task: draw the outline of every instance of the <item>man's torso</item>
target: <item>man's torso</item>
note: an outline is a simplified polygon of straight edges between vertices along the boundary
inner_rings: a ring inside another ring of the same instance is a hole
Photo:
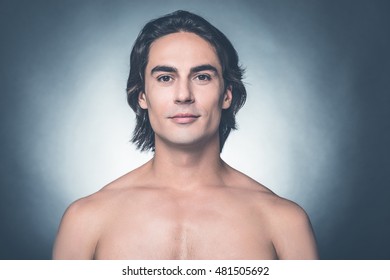
[[[140,187],[107,189],[102,192],[99,207],[99,228],[94,258],[99,259],[272,259],[276,258],[276,253],[272,243],[268,215],[266,209],[259,202],[263,196],[265,204],[270,194],[260,191],[256,191],[252,188],[210,187],[193,191],[179,191],[167,188],[146,187]]]

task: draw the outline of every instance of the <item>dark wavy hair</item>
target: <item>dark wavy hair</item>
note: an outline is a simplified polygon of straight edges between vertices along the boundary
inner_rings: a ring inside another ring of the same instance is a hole
[[[145,80],[145,71],[148,61],[149,50],[152,43],[159,38],[169,34],[180,32],[190,32],[199,36],[210,43],[215,49],[222,67],[222,74],[224,81],[224,88],[231,87],[232,93],[232,100],[231,105],[227,110],[223,108],[219,128],[220,152],[221,152],[225,142],[232,129],[236,129],[236,124],[235,115],[244,104],[246,99],[246,90],[242,80],[243,74],[243,70],[239,65],[238,56],[236,51],[231,43],[225,35],[203,18],[190,12],[179,10],[151,21],[146,24],[139,34],[134,44],[130,57],[130,71],[127,83],[127,101],[136,114],[136,124],[131,141],[142,151],[155,150],[155,136],[149,120],[147,109],[143,109],[139,106],[138,99],[140,93],[144,92]]]

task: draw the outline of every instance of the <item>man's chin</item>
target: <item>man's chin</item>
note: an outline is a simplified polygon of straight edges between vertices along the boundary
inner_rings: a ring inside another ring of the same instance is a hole
[[[161,144],[165,145],[171,149],[175,149],[186,150],[190,151],[193,150],[198,152],[205,147],[209,145],[210,145],[210,139],[206,138],[200,138],[196,139],[192,138],[191,139],[187,138],[178,138],[174,139],[167,139]]]

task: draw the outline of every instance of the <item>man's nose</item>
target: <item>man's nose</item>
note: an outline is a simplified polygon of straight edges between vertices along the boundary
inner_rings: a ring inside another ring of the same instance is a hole
[[[191,82],[185,81],[181,81],[183,82],[177,83],[180,85],[176,88],[175,99],[175,103],[178,104],[187,104],[192,103],[194,102],[194,98],[190,83]]]

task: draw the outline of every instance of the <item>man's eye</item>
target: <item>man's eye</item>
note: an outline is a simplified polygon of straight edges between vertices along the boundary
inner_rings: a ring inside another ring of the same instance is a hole
[[[210,81],[211,79],[211,77],[210,76],[205,74],[201,74],[201,75],[196,76],[196,79],[200,81]]]
[[[156,79],[160,82],[170,82],[172,79],[172,77],[165,75],[159,77]]]

